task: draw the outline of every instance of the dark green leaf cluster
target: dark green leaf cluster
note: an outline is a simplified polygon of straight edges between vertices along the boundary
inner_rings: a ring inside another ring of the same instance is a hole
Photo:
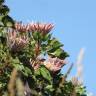
[[[11,26],[12,27],[14,23],[13,19],[8,15],[8,14],[10,10],[8,7],[9,6],[4,5],[4,0],[0,0],[0,29],[2,29],[2,27],[10,27]]]
[[[52,56],[53,57],[57,57],[63,59],[64,59],[69,56],[61,47],[64,45],[62,44],[57,40],[56,39],[56,38],[51,39],[53,40],[49,40],[48,45],[48,50],[49,48],[48,53],[48,54]]]

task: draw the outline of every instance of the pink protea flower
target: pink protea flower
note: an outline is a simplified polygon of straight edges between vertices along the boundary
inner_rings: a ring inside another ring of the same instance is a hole
[[[53,27],[53,24],[49,24],[39,23],[30,23],[25,25],[20,22],[16,22],[15,25],[15,29],[20,32],[37,32],[35,31],[40,32],[44,35],[50,32]]]
[[[66,63],[66,61],[64,60],[62,60],[56,57],[57,58],[53,58],[49,57],[50,58],[46,61],[44,61],[44,66],[45,64],[46,68],[48,68],[50,71],[55,72],[59,71]]]
[[[22,50],[26,45],[27,43],[28,45],[28,40],[27,36],[18,34],[19,33],[15,30],[11,29],[8,33],[7,39],[8,45],[11,49],[11,50],[16,52]]]
[[[15,29],[20,32],[27,32],[29,29],[29,25],[26,25],[21,22],[16,22],[15,25]]]
[[[44,35],[50,32],[53,27],[53,24],[48,24],[36,23],[31,24],[33,23],[29,24],[29,30],[31,30],[33,32],[38,31],[36,32],[40,32]]]

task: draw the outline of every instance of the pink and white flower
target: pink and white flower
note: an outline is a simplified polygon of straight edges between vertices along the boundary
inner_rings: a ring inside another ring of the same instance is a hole
[[[7,38],[8,45],[11,49],[11,50],[15,51],[19,51],[23,49],[21,48],[23,48],[27,45],[25,44],[28,44],[28,40],[27,36],[23,35],[20,35],[16,30],[10,29],[12,30],[9,30]]]
[[[54,58],[49,57],[47,61],[44,61],[44,66],[45,64],[46,68],[48,68],[50,71],[55,72],[59,71],[66,63],[66,61],[64,60],[62,60],[56,57]]]

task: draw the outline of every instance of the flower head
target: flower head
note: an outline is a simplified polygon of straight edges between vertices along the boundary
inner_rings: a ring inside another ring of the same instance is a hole
[[[36,32],[40,32],[44,35],[50,32],[53,27],[53,25],[52,24],[48,24],[36,23],[32,23],[34,24],[29,24],[29,30],[31,30],[33,32],[38,31]]]
[[[25,25],[20,22],[16,22],[15,25],[15,29],[20,32],[37,32],[35,31],[40,32],[44,35],[50,32],[53,27],[53,24],[49,24],[39,23],[30,23]]]
[[[16,52],[19,51],[26,46],[27,43],[28,45],[28,38],[24,35],[17,34],[19,33],[15,30],[11,29],[8,33],[8,35],[7,39],[8,45],[11,49],[11,50]]]
[[[45,64],[46,68],[48,68],[50,71],[55,72],[59,71],[66,63],[66,61],[64,60],[62,60],[56,57],[57,58],[52,58],[48,57],[50,58],[46,61],[44,61],[44,66]]]
[[[24,24],[21,22],[16,22],[15,25],[15,29],[20,32],[27,32],[29,30],[29,26]]]

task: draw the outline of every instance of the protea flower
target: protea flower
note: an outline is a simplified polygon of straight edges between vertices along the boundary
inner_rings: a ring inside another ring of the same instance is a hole
[[[16,22],[18,23],[15,23],[15,29],[20,32],[40,32],[44,35],[50,32],[53,27],[53,24],[49,24],[35,23],[30,23],[25,25],[20,22]]]
[[[28,40],[27,36],[18,34],[18,32],[17,31],[12,29],[12,31],[11,29],[8,33],[8,37],[7,35],[8,39],[7,37],[8,46],[12,49],[11,50],[15,52],[22,50],[26,45],[27,43],[28,45]]]
[[[15,29],[19,32],[27,32],[29,29],[29,25],[26,25],[21,22],[16,22],[15,25]]]
[[[52,24],[48,24],[36,23],[31,24],[33,23],[29,24],[29,30],[33,32],[38,31],[36,32],[40,32],[44,35],[50,32],[53,27],[53,25]]]
[[[66,63],[66,61],[64,60],[62,60],[56,57],[57,58],[52,58],[48,57],[50,58],[46,61],[44,61],[44,66],[45,64],[46,68],[48,68],[50,71],[55,72],[59,71]]]

